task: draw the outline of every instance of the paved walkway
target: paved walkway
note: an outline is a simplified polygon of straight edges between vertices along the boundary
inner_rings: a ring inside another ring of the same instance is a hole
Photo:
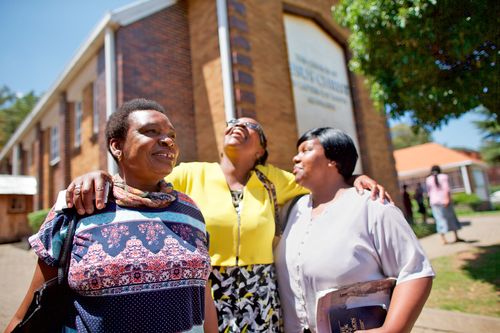
[[[440,236],[435,234],[422,239],[420,241],[429,258],[431,259],[473,249],[475,247],[489,246],[497,244],[500,244],[500,214],[485,216],[470,218],[464,217],[459,219],[463,227],[459,232],[459,236],[469,242],[465,243],[456,243],[445,245],[442,244]],[[472,333],[476,332],[487,333],[500,333],[500,318],[482,316],[428,308],[424,308],[411,333],[431,333],[438,332],[461,333]],[[447,236],[448,241],[453,240],[453,236],[450,232]]]
[[[37,258],[32,251],[27,249],[26,243],[0,244],[0,332],[3,330],[22,300],[29,285]],[[500,214],[492,216],[476,217],[472,219],[464,218],[460,219],[464,227],[459,233],[461,237],[471,242],[461,243],[442,245],[439,235],[432,235],[420,240],[429,258],[434,258],[468,250],[474,247],[500,244]],[[479,332],[484,333],[500,333],[500,318],[486,317],[434,309],[424,308],[424,309],[415,326],[412,333],[432,333],[436,332],[465,333]],[[453,235],[448,235],[450,241]]]

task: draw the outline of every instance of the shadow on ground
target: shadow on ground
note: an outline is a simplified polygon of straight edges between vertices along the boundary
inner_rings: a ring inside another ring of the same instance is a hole
[[[462,227],[469,226],[471,225],[471,221],[459,221],[460,226]]]
[[[494,245],[490,246],[486,246],[478,247],[479,252],[476,258],[466,259],[463,268],[466,271],[475,279],[483,281],[494,285],[496,291],[500,291],[500,245]]]

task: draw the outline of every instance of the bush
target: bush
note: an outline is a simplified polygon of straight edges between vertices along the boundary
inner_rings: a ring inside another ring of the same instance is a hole
[[[461,211],[462,210],[470,210],[474,211],[485,210],[491,207],[490,206],[489,203],[481,200],[478,195],[474,194],[458,193],[454,193],[456,194],[452,194],[452,199],[455,206],[457,206],[457,210]]]
[[[491,194],[497,191],[500,191],[500,185],[490,185],[489,188],[490,194]]]
[[[40,228],[50,210],[51,209],[46,209],[42,210],[39,210],[28,214],[28,222],[34,233],[35,232],[36,233]]]
[[[433,234],[436,233],[436,226],[433,224],[424,224],[420,223],[422,224],[412,224],[411,226],[417,238],[422,238]]]
[[[467,205],[476,204],[481,202],[481,199],[475,194],[457,193],[453,193],[455,194],[452,194],[453,203],[456,205],[461,205],[459,204]]]

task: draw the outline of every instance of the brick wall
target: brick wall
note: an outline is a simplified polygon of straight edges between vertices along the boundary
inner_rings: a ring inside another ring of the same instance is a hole
[[[222,146],[223,134],[225,127],[224,96],[223,92],[217,21],[216,5],[215,1],[197,0],[189,0],[188,5],[188,14],[190,38],[194,107],[197,136],[198,160],[203,161],[218,161]]]
[[[295,143],[297,139],[297,132],[291,79],[289,69],[283,17],[285,11],[313,19],[343,46],[347,44],[347,31],[335,23],[331,16],[331,6],[337,1],[319,0],[305,2],[296,0],[274,1],[253,1],[229,0],[230,6],[242,5],[246,7],[244,16],[232,10],[229,14],[246,21],[248,32],[242,32],[232,27],[231,34],[244,38],[248,43],[239,42],[235,50],[247,53],[252,63],[253,92],[255,97],[255,116],[263,125],[269,138],[270,162],[285,169],[290,169],[292,157],[295,153]],[[375,111],[367,90],[361,77],[351,74],[351,90],[353,94],[354,110],[364,173],[374,178],[388,189],[398,203],[400,202],[397,178],[388,129],[385,118]]]
[[[81,134],[82,140],[80,148],[74,148],[74,126],[75,122],[74,111],[74,103],[72,103],[71,118],[71,141],[71,179],[84,173],[99,169],[100,165],[99,159],[101,159],[97,136],[93,136],[93,84],[91,83],[84,88],[82,95],[82,121]],[[104,132],[103,130],[99,136],[104,137]]]
[[[163,10],[141,20],[119,29],[116,34],[117,72],[117,93],[118,105],[125,101],[139,97],[149,98],[157,101],[165,107],[173,124],[177,130],[179,147],[181,151],[180,160],[197,160],[195,121],[194,116],[193,87],[192,82],[189,31],[187,16],[187,3],[182,1]]]
[[[116,33],[117,84],[117,104],[136,97],[151,98],[164,105],[177,130],[181,152],[180,161],[217,161],[222,147],[225,116],[215,1],[188,0],[182,1],[148,17],[119,29]],[[295,0],[271,1],[256,1],[228,0],[229,19],[237,116],[253,116],[264,125],[269,141],[270,162],[289,171],[297,137],[297,130],[283,19],[284,12],[290,12],[314,19],[342,45],[346,44],[347,32],[332,21],[330,7],[336,1],[320,0],[303,1]],[[351,80],[356,123],[364,172],[384,185],[396,197],[399,193],[387,126],[384,117],[375,112],[361,77],[352,75]],[[97,54],[97,78],[93,84],[86,87],[83,93],[83,142],[80,151],[71,151],[70,178],[94,169],[107,169],[107,150],[104,134],[106,116],[104,51],[102,47]],[[41,180],[40,193],[35,202],[41,208],[50,206],[55,198],[55,194],[64,184],[65,175],[58,165],[49,168],[50,131],[40,132],[41,141],[33,146],[33,162]],[[98,137],[92,137],[92,111],[94,98],[100,115]]]
[[[99,119],[99,127],[97,139],[97,144],[99,157],[98,161],[98,169],[107,170],[107,163],[108,153],[105,136],[105,130],[107,117],[106,112],[106,96],[105,73],[105,61],[104,48],[101,48],[97,54],[97,77],[94,83],[96,86],[94,90],[95,96],[92,97],[96,100],[95,107],[99,108],[98,109]]]
[[[60,186],[64,186],[69,183],[70,179],[71,165],[71,158],[70,153],[72,146],[72,139],[73,135],[71,123],[74,117],[74,105],[67,102],[66,93],[62,93],[59,100],[59,121],[58,128],[59,130],[60,160],[57,167],[59,173],[56,179],[59,183],[55,187],[56,192]]]
[[[248,29],[248,40],[251,46],[250,55],[253,65],[253,72],[255,100],[255,108],[256,118],[263,124],[269,143],[269,162],[290,171],[292,165],[291,160],[295,153],[295,143],[297,139],[297,129],[293,101],[292,88],[288,66],[287,53],[283,20],[283,5],[280,1],[253,2],[245,2],[246,6]]]
[[[42,184],[43,184],[42,189],[41,195],[42,195],[41,201],[42,203],[41,207],[46,208],[50,207],[51,201],[51,191],[53,187],[52,181],[53,169],[49,164],[50,160],[50,128],[41,131],[42,138],[43,142],[43,149],[41,163],[44,165],[42,177],[37,179],[43,179]]]

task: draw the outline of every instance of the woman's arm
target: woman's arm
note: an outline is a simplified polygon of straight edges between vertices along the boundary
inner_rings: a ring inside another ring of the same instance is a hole
[[[365,175],[353,175],[347,182],[355,187],[358,192],[362,194],[364,189],[371,191],[371,195],[370,196],[372,200],[375,200],[378,196],[381,202],[385,202],[383,201],[386,200],[394,204],[394,202],[389,194],[382,185],[378,184],[375,180]]]
[[[400,283],[394,289],[386,319],[383,326],[379,328],[368,330],[361,330],[355,332],[362,333],[409,333],[418,317],[430,293],[432,284],[432,277],[424,277]]]
[[[36,266],[30,286],[20,306],[7,326],[4,333],[10,333],[24,317],[30,305],[33,298],[34,292],[42,286],[44,282],[48,281],[52,278],[57,276],[57,268],[49,266],[39,259]]]
[[[211,287],[208,281],[205,290],[205,309],[204,328],[204,332],[209,333],[218,333],[218,323],[217,314],[214,302],[211,291]]]

